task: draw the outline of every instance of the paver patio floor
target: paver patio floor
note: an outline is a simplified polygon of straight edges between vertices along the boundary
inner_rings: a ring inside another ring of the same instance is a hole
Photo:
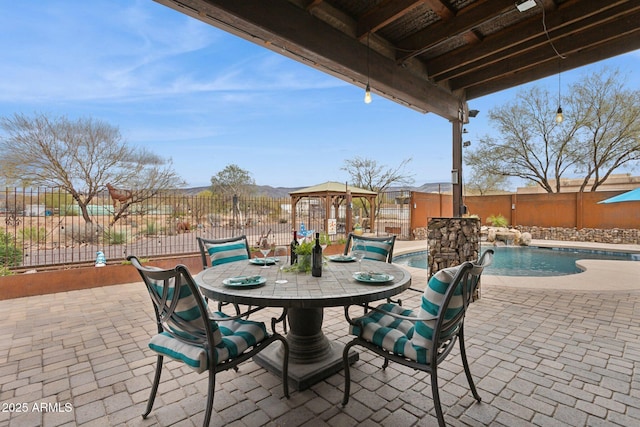
[[[640,425],[640,291],[526,289],[489,284],[483,287],[482,298],[470,306],[465,329],[469,361],[482,401],[476,404],[469,391],[457,351],[440,369],[442,404],[448,426],[561,426]],[[141,418],[151,385],[156,356],[146,346],[155,329],[151,304],[141,282],[79,291],[0,301],[0,426],[126,425],[201,426],[208,379],[175,362],[166,363],[156,403],[147,421]],[[393,364],[382,371],[382,361],[363,351],[352,369],[352,397],[345,409],[340,405],[344,378],[341,372],[304,391],[293,391],[289,400],[283,398],[280,380],[251,362],[242,365],[239,373],[232,371],[218,374],[212,426],[426,426],[437,425],[427,376]],[[349,339],[342,308],[325,310],[324,329],[329,339],[344,341]],[[408,291],[402,296],[405,307],[418,307],[420,294]],[[256,319],[265,320],[275,312],[255,314]],[[423,288],[424,280],[416,278],[413,286]]]

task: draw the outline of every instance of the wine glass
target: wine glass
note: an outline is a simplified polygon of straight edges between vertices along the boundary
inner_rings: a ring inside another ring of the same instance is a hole
[[[326,249],[329,243],[329,237],[328,235],[323,233],[324,234],[320,234],[320,245],[322,249],[323,252],[323,254]]]
[[[283,278],[282,275],[283,270],[288,263],[288,247],[284,246],[276,246],[274,250],[274,255],[279,263],[280,261],[279,269],[276,275],[275,284],[284,284],[288,282],[288,280]],[[278,279],[278,277],[279,276],[282,278]]]
[[[361,263],[365,255],[365,252],[363,248],[357,246],[351,249],[351,256],[353,256],[358,262],[359,268],[357,270],[362,271]]]
[[[260,244],[259,251],[263,254],[264,258],[264,265],[260,268],[270,268],[268,265],[268,261],[267,256],[271,250],[271,245],[268,239],[267,237],[263,238]]]

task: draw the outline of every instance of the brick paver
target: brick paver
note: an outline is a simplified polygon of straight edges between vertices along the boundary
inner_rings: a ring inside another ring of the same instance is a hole
[[[482,290],[482,298],[471,306],[465,326],[471,369],[483,401],[477,405],[468,390],[457,351],[442,365],[441,390],[445,418],[450,425],[560,426],[605,425],[640,425],[640,382],[636,379],[640,357],[640,291],[592,292],[524,289],[490,286]],[[115,425],[200,425],[203,416],[207,383],[206,374],[198,375],[176,362],[166,363],[155,406],[147,421],[141,419],[152,381],[155,357],[146,345],[155,328],[150,301],[143,285],[138,283],[49,295],[0,301],[0,426]],[[386,373],[381,370],[382,360],[363,353],[352,369],[352,398],[346,408],[340,407],[344,377],[339,373],[305,391],[293,391],[289,400],[283,398],[279,380],[250,361],[238,371],[218,374],[212,425],[255,426],[269,425],[344,426],[388,425],[393,427],[434,425],[435,417],[428,376],[391,364]],[[325,311],[325,332],[329,339],[344,341],[347,331],[341,307]],[[404,306],[418,307],[420,294],[408,292],[403,296]],[[276,311],[256,314],[256,319],[268,320]]]

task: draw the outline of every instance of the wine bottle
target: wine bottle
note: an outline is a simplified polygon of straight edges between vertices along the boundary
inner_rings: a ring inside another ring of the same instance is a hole
[[[320,244],[319,237],[319,233],[316,233],[316,238],[315,245],[312,250],[312,276],[317,277],[322,277],[322,265],[323,261],[322,248]]]
[[[296,251],[299,245],[298,241],[297,240],[297,231],[293,230],[293,239],[290,244],[290,253],[291,251],[290,257],[291,265],[293,265],[297,263],[297,255]]]

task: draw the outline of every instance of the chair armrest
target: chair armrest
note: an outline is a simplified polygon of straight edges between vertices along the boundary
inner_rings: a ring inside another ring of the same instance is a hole
[[[376,307],[372,307],[367,304],[360,305],[353,305],[345,306],[345,317],[349,324],[357,326],[359,322],[364,316],[352,319],[349,314],[349,308],[352,306],[364,307],[366,310],[370,310],[384,314],[398,319],[410,321],[416,323],[415,322],[436,320],[437,316],[422,317],[406,316],[395,313],[390,312],[380,309]]]
[[[369,308],[373,311],[375,311],[395,318],[409,321],[414,322],[425,321],[436,320],[438,316],[420,317],[410,316],[406,316],[395,313],[390,312],[377,308],[373,307],[375,308]]]
[[[240,313],[234,316],[222,317],[217,317],[213,315],[209,315],[210,320],[219,321],[225,321],[236,320],[247,317],[251,314],[264,309],[266,307],[256,307],[248,310],[242,313]]]

